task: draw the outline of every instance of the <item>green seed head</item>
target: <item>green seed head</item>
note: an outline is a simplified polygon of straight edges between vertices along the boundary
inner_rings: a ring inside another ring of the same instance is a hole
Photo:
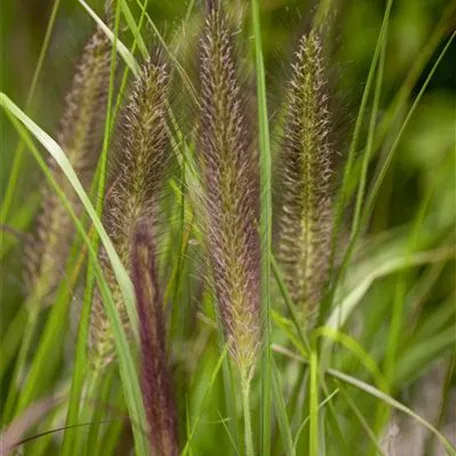
[[[327,277],[331,246],[332,215],[332,191],[331,180],[333,173],[333,157],[334,153],[330,140],[332,121],[329,109],[326,79],[322,45],[319,37],[314,31],[301,39],[293,68],[293,75],[289,85],[287,100],[288,108],[280,158],[278,226],[279,231],[277,252],[291,296],[309,324],[318,312],[318,306]]]

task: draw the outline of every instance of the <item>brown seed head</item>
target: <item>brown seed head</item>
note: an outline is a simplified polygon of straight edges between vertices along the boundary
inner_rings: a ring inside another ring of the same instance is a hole
[[[58,134],[58,142],[62,148],[84,186],[88,188],[98,159],[106,110],[107,91],[110,69],[110,42],[101,30],[97,29],[86,45],[80,63],[76,69],[71,89],[66,98],[66,106]],[[52,302],[52,295],[61,280],[70,245],[74,234],[74,226],[64,206],[51,188],[47,185],[42,189],[43,199],[42,209],[38,216],[36,233],[33,242],[26,246],[25,252],[27,273],[26,281],[29,292],[34,292],[38,300],[47,303]],[[51,158],[47,161],[51,172],[78,214],[82,212],[82,206],[71,185],[54,160]]]
[[[206,212],[206,229],[213,282],[222,320],[232,355],[248,378],[251,374],[260,344],[259,262],[260,252],[258,229],[259,199],[259,183],[257,155],[247,123],[247,104],[239,80],[235,50],[223,11],[210,2],[200,43],[200,64],[201,104],[198,143],[198,152],[205,193],[204,205]]]
[[[163,184],[169,159],[166,125],[167,93],[168,73],[165,65],[158,55],[155,60],[147,62],[142,68],[140,74],[133,87],[122,121],[122,139],[117,158],[118,164],[105,208],[105,220],[107,229],[122,262],[129,270],[131,263],[131,245],[136,225],[139,220],[145,220],[151,227],[156,225],[159,195]],[[109,363],[114,358],[114,343],[108,321],[99,294],[96,293],[93,311],[91,346],[96,353],[95,360],[102,365]],[[119,287],[105,253],[101,252],[101,260],[118,310],[128,332],[129,328],[128,318]]]

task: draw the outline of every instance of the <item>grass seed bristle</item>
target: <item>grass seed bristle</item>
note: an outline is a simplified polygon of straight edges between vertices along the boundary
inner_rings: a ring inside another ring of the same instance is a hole
[[[332,216],[332,187],[331,182],[333,174],[334,152],[330,139],[332,122],[327,91],[326,71],[321,40],[315,31],[301,38],[293,67],[293,75],[289,85],[287,101],[288,111],[286,116],[283,142],[280,157],[280,180],[279,184],[280,200],[278,219],[279,232],[277,253],[292,298],[309,325],[318,312],[318,303],[321,298],[328,272],[331,244]]]
[[[61,122],[57,140],[84,186],[89,186],[98,159],[106,110],[107,92],[110,70],[110,60],[111,46],[109,40],[101,29],[97,29],[87,43],[73,79],[72,87],[66,98],[66,107]],[[37,300],[45,304],[51,302],[53,294],[61,280],[69,249],[75,232],[73,224],[64,206],[52,189],[47,185],[42,188],[42,207],[37,219],[36,232],[32,241],[25,248],[26,268],[26,283],[29,293],[35,293]],[[51,172],[78,214],[82,213],[82,206],[73,188],[53,159],[49,158],[48,163]]]
[[[168,73],[166,67],[159,56],[155,60],[151,60],[144,64],[135,83],[122,119],[122,138],[117,158],[118,166],[115,172],[115,178],[105,206],[105,221],[107,229],[121,260],[129,271],[131,263],[130,250],[136,224],[143,219],[152,226],[156,223],[159,196],[169,161],[168,141],[166,125],[167,93]],[[96,292],[93,311],[92,326],[92,348],[97,353],[95,360],[105,366],[114,359],[114,341],[100,297]],[[128,316],[121,296],[121,292],[105,254],[101,252],[101,259],[116,305],[127,330],[129,326]]]
[[[260,248],[258,229],[259,219],[259,182],[257,154],[247,123],[247,105],[239,79],[235,49],[225,16],[220,7],[215,8],[215,2],[210,2],[200,43],[200,70],[201,98],[200,121],[198,139],[198,152],[205,194],[204,205],[206,212],[206,230],[208,242],[208,251],[212,272],[214,288],[219,307],[221,318],[232,355],[237,361],[243,373],[249,378],[255,362],[261,338],[260,331],[259,271]]]

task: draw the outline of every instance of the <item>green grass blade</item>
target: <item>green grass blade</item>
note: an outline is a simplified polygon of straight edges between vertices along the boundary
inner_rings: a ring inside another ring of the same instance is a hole
[[[271,390],[270,383],[271,363],[270,340],[271,313],[270,292],[271,258],[272,207],[271,190],[271,153],[267,104],[265,73],[262,45],[259,0],[252,0],[251,3],[256,63],[259,136],[260,180],[260,227],[261,249],[261,297],[264,322],[264,351],[260,365],[261,387],[261,436],[260,455],[265,456],[270,456],[271,440]]]
[[[354,216],[353,216],[351,232],[351,237],[355,236],[359,229],[361,210],[365,192],[367,178],[368,168],[372,155],[378,115],[381,92],[386,51],[386,43],[388,23],[385,24],[385,32],[382,36],[380,54],[377,71],[377,75],[373,103],[369,125],[367,143],[362,160],[360,180],[356,199]]]
[[[87,362],[86,355],[89,328],[89,324],[92,307],[92,294],[95,277],[93,273],[93,267],[91,262],[88,267],[87,276],[87,281],[84,296],[83,306],[81,310],[79,328],[76,349],[76,356],[66,420],[66,427],[77,421],[79,401],[83,386],[84,378],[86,371],[85,367]],[[97,168],[97,175],[99,175],[98,190],[96,201],[96,213],[101,219],[104,199],[108,150],[110,138],[111,126],[111,116],[115,74],[116,70],[116,54],[118,47],[118,33],[120,21],[120,10],[118,2],[116,2],[115,25],[113,45],[111,52],[111,61],[107,103],[104,135],[101,156]],[[65,432],[62,450],[63,456],[70,456],[79,452],[78,442],[73,443],[77,435],[75,432]],[[98,236],[95,235],[92,243],[94,251],[98,251]]]
[[[149,58],[149,53],[146,45],[143,39],[138,26],[136,23],[132,13],[126,1],[127,0],[121,0],[117,3],[120,3],[121,9],[124,16],[127,24],[135,39],[142,56],[145,61]],[[143,11],[145,11],[147,7],[147,0],[144,6],[142,4]]]
[[[379,34],[370,67],[368,75],[364,89],[360,106],[355,124],[354,130],[348,153],[347,161],[345,165],[342,186],[336,210],[336,217],[334,234],[336,241],[339,234],[344,208],[347,201],[348,190],[352,176],[352,171],[360,135],[365,112],[378,61],[387,30],[391,8],[394,0],[388,0]]]
[[[137,376],[131,374],[136,372],[135,365],[122,324],[115,308],[109,288],[104,280],[101,269],[97,263],[97,256],[82,225],[65,196],[54,180],[42,158],[29,139],[29,148],[32,144],[32,152],[69,212],[79,232],[88,246],[90,256],[96,267],[96,272],[108,317],[112,326],[119,358],[119,366],[127,404],[133,426],[136,450],[139,455],[146,455],[148,447],[147,437],[139,426],[146,422],[141,393]],[[131,281],[114,248],[97,214],[65,154],[58,144],[27,116],[4,94],[0,92],[0,104],[9,115],[13,116],[23,123],[53,157],[71,183],[88,213],[100,237],[109,258],[117,280],[122,291],[123,298],[127,308],[130,306],[131,314],[135,315],[135,304]],[[137,321],[135,320],[131,324],[137,335]]]
[[[375,280],[403,269],[434,262],[439,262],[454,258],[455,254],[455,247],[445,247],[435,250],[415,253],[411,256],[405,255],[400,255],[389,259],[376,267],[365,275],[364,279],[337,304],[327,321],[326,326],[337,329],[343,326],[351,314],[361,301]]]
[[[369,194],[366,203],[365,211],[363,215],[363,221],[365,221],[372,212],[378,193],[388,170],[406,128],[419,103],[435,73],[440,63],[450,47],[456,35],[456,29],[448,39],[446,44],[440,53],[425,80],[402,124],[400,129],[391,148],[388,153]]]
[[[322,336],[338,342],[346,348],[359,359],[366,371],[370,373],[378,386],[384,391],[388,391],[388,384],[378,366],[371,356],[366,351],[357,341],[348,335],[341,332],[325,326],[316,329],[313,334],[316,338]]]
[[[307,418],[303,420],[296,434],[294,442],[293,447],[295,453],[298,446],[299,439],[310,419],[310,417],[307,417]],[[341,389],[337,388],[327,396],[319,405],[319,410],[323,409],[324,406],[328,403],[339,393],[340,390]]]
[[[353,251],[357,237],[362,227],[368,220],[374,208],[377,197],[388,171],[396,151],[408,124],[421,100],[440,63],[450,47],[456,35],[456,31],[454,31],[443,48],[431,69],[405,118],[393,143],[384,160],[377,174],[376,178],[368,195],[358,228],[357,232],[352,235],[348,246],[345,253],[339,273],[339,276],[341,276],[349,264]],[[339,209],[343,209],[342,205]]]
[[[373,431],[369,426],[368,422],[362,414],[360,410],[357,406],[356,403],[345,390],[346,389],[342,388],[340,390],[347,403],[354,414],[357,418],[363,428],[369,439],[372,443],[376,451],[376,454],[383,456],[387,456],[380,445]]]
[[[319,373],[318,356],[316,344],[313,344],[310,353],[310,358],[309,397],[309,456],[319,456],[319,389],[318,379]]]
[[[180,456],[185,456],[189,453],[191,444],[193,438],[197,428],[203,411],[204,405],[206,401],[208,396],[211,391],[219,372],[223,364],[228,352],[227,347],[225,347],[220,356],[215,366],[209,382],[205,391],[201,405],[200,412],[196,418],[183,450]]]
[[[139,72],[139,67],[134,57],[130,52],[127,47],[123,44],[109,28],[99,17],[87,3],[83,0],[77,0],[81,5],[88,13],[99,26],[111,41],[112,43],[117,42],[117,49],[119,53],[122,57],[127,65],[129,67],[133,74],[137,75]]]
[[[289,423],[285,401],[283,396],[279,371],[273,356],[272,358],[272,381],[273,395],[277,419],[283,442],[285,454],[288,456],[293,456],[296,454],[291,433],[290,423]]]
[[[428,429],[440,440],[450,455],[455,456],[456,454],[456,450],[446,437],[441,433],[430,423],[401,403],[390,396],[384,393],[372,386],[358,379],[333,369],[328,369],[327,373],[334,377],[339,379],[346,383],[351,385],[382,401],[392,407],[408,415]]]

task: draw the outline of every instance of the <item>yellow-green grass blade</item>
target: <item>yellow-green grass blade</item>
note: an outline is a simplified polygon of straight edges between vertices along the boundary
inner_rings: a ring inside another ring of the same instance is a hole
[[[290,423],[289,423],[285,401],[283,395],[279,370],[274,358],[272,356],[272,382],[274,402],[276,413],[285,453],[288,456],[294,456],[296,453],[293,443],[293,439],[291,433]]]
[[[191,443],[197,428],[202,415],[204,406],[207,399],[211,391],[220,370],[227,356],[228,351],[226,346],[222,352],[215,366],[209,381],[202,400],[199,413],[196,417],[183,450],[181,453],[181,456],[186,456],[189,452],[191,447]]]
[[[371,375],[380,389],[386,392],[388,391],[388,384],[378,365],[360,344],[354,339],[348,335],[342,332],[329,327],[324,326],[316,329],[312,334],[316,337],[324,337],[340,343],[359,359],[363,366]]]
[[[297,450],[299,439],[310,419],[309,415],[307,418],[303,420],[301,424],[296,433],[295,438],[293,445],[293,449],[295,453]],[[339,393],[340,390],[341,389],[337,388],[326,397],[319,405],[319,410],[320,410],[327,404]]]
[[[111,41],[112,43],[116,42],[118,51],[133,74],[137,75],[139,72],[139,67],[136,61],[133,56],[128,49],[116,36],[109,28],[99,17],[87,3],[83,0],[78,0],[78,1],[103,31]]]

